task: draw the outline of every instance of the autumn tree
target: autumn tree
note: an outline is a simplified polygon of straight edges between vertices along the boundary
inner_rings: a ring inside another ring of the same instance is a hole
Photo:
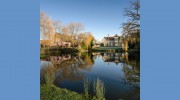
[[[85,35],[84,39],[84,43],[88,51],[89,45],[90,47],[93,40],[93,36],[90,32],[86,32]]]
[[[79,45],[80,47],[80,45],[83,46],[84,45],[83,42],[85,38],[85,33],[82,33],[78,34],[78,37],[77,42]]]
[[[90,32],[83,32],[84,28],[84,25],[81,23],[70,23],[66,25],[64,25],[61,21],[57,20],[52,22],[48,15],[45,14],[47,13],[41,12],[40,17],[40,31],[42,38],[43,39],[48,41],[49,46],[48,48],[50,47],[50,43],[56,44],[57,42],[58,44],[57,40],[62,41],[61,43],[62,45],[62,42],[71,42],[71,43],[74,48],[75,42],[76,42],[80,48],[80,50],[82,46],[84,48],[82,49],[87,49],[92,48],[93,45],[95,40],[93,36]]]

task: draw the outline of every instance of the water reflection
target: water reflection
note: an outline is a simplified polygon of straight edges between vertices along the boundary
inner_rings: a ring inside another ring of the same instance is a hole
[[[104,56],[102,58],[104,62],[114,62],[117,66],[122,60],[122,55],[119,53],[105,53],[101,54]]]
[[[126,64],[125,62],[123,65],[123,71],[125,74],[125,78],[124,76],[125,80],[126,81],[127,81],[132,84],[136,86],[136,87],[140,87],[140,65],[139,56],[141,55],[131,55],[133,54],[129,55],[128,57],[124,57],[126,58]],[[128,59],[129,57],[129,60],[127,60]]]
[[[66,54],[54,56],[50,56],[50,57],[49,61],[41,60],[41,84],[48,83],[52,83],[56,85],[57,87],[66,88],[70,90],[82,93],[84,89],[83,90],[84,79],[86,78],[90,79],[90,82],[93,82],[93,80],[98,78],[104,82],[106,90],[106,92],[105,96],[107,100],[115,100],[119,99],[128,100],[139,100],[139,92],[140,76],[140,72],[139,55],[130,54],[126,53],[86,53],[70,54]]]

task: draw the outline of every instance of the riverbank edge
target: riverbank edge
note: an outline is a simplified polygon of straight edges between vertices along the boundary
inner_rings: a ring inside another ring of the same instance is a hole
[[[45,84],[41,84],[40,87],[40,100],[86,100],[87,98],[86,99],[85,95],[77,93],[78,92],[74,92],[66,89],[58,88],[54,85],[53,84],[49,85]]]

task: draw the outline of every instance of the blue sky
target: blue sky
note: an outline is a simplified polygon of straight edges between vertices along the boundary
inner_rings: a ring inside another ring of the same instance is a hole
[[[65,24],[67,24],[71,22],[79,22],[84,24],[85,26],[85,30],[83,31],[91,32],[97,40],[102,40],[103,37],[108,35],[109,34],[110,36],[116,34],[121,35],[122,30],[121,28],[121,24],[127,20],[127,18],[123,16],[123,12],[124,8],[129,6],[129,0],[41,0],[40,5],[40,10],[44,12],[53,20],[59,20]]]

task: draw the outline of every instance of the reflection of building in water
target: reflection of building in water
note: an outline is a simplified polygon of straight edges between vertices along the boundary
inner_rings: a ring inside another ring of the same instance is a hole
[[[94,64],[93,59],[90,59],[92,58],[88,55],[84,55],[83,59],[80,57],[83,55],[75,56],[74,56],[70,54],[65,54],[67,55],[55,56],[50,56],[50,62],[54,65],[61,66],[59,67],[64,67],[72,65],[77,66],[79,68],[83,69],[90,70],[93,64]]]
[[[102,58],[104,62],[112,62],[116,63],[116,65],[122,61],[120,60],[121,54],[119,53],[104,53],[104,56]]]
[[[128,52],[126,52],[122,54],[122,58],[121,59],[127,62],[128,62]]]
[[[96,59],[102,55],[99,53],[92,53],[93,57],[93,59]]]
[[[41,61],[41,75],[40,80],[41,78],[41,83],[46,83],[46,77],[47,75],[48,82],[54,83],[55,85],[60,84],[65,78],[66,80],[67,81],[73,81],[75,82],[84,79],[84,71],[91,71],[92,68],[94,63],[92,57],[92,55],[85,54],[85,55],[78,54],[78,55],[65,54],[65,55],[54,56],[50,56],[50,61]]]
[[[99,55],[101,53],[97,52],[93,52],[92,55]]]
[[[70,54],[66,55],[60,56],[50,56],[50,61],[54,64],[60,64],[62,61],[69,60],[72,58]]]

